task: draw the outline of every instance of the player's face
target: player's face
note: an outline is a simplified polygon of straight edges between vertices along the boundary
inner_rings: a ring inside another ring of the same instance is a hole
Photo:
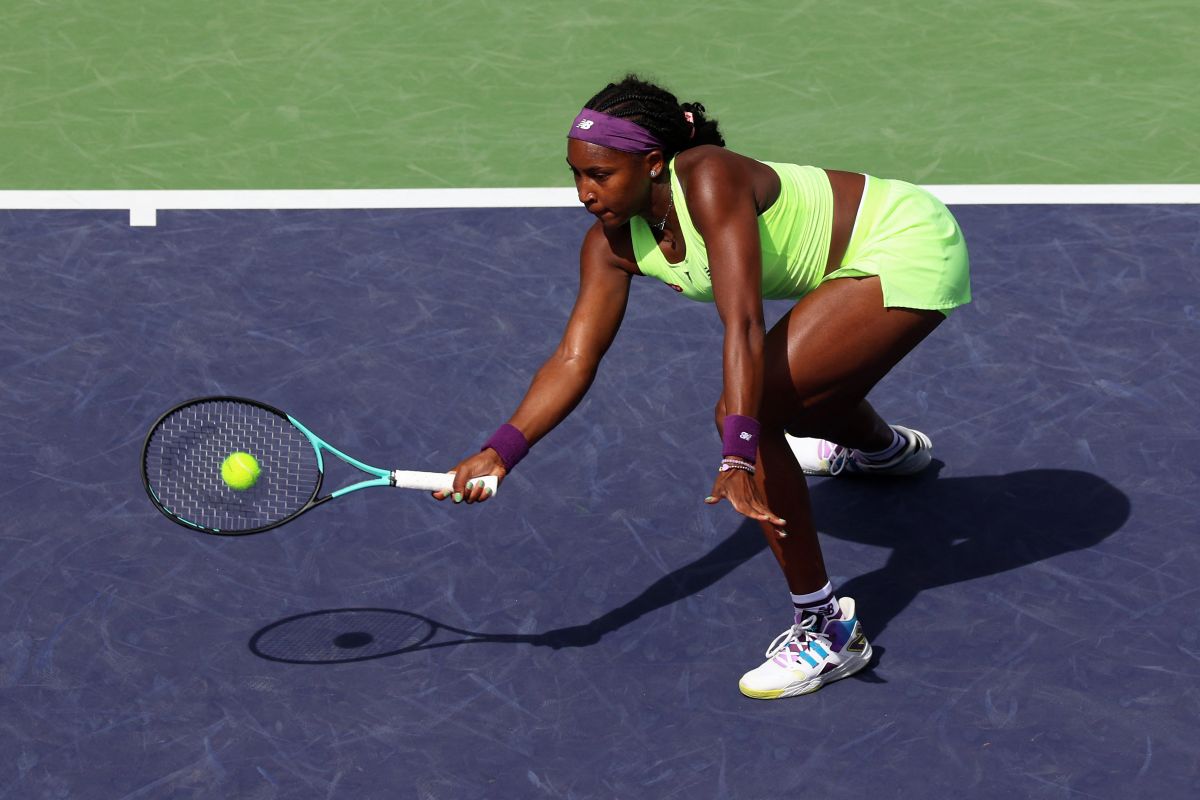
[[[567,162],[572,171],[580,202],[608,228],[618,227],[628,222],[630,218],[645,211],[649,207],[651,182],[649,174],[655,163],[661,162],[661,155],[658,151],[645,155],[627,153],[571,138],[568,142]]]

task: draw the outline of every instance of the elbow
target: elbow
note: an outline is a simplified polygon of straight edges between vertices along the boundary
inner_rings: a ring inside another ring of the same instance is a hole
[[[560,369],[570,372],[590,376],[595,374],[598,368],[598,360],[577,351],[559,348],[550,360]]]

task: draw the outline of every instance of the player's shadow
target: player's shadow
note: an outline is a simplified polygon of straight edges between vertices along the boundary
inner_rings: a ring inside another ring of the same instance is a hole
[[[811,493],[817,529],[824,535],[893,550],[885,566],[858,576],[837,587],[839,595],[855,598],[873,635],[877,636],[923,590],[1007,571],[1068,552],[1092,547],[1122,527],[1131,514],[1127,495],[1097,475],[1071,470],[1038,469],[997,476],[938,479],[942,464],[935,461],[935,468],[912,478],[883,480],[859,479],[826,479],[812,482]],[[586,624],[545,632],[540,643],[558,647],[585,646],[646,614],[705,589],[767,547],[757,524],[747,522],[709,553],[662,578],[626,604]]]
[[[939,479],[935,468],[910,479],[874,480],[828,479],[815,482],[811,491],[818,528],[824,535],[893,550],[884,567],[853,578],[838,588],[839,594],[855,598],[869,623],[870,635],[877,636],[923,590],[992,575],[1097,544],[1123,526],[1130,513],[1130,501],[1120,490],[1096,475],[1072,470],[1038,469],[997,476]],[[518,643],[561,648],[590,646],[643,616],[708,588],[767,547],[758,526],[747,521],[709,552],[659,579],[626,603],[587,623],[536,633],[474,633],[404,611],[375,609],[339,609],[314,612],[274,622],[256,633],[249,646],[260,657],[292,663],[339,663],[467,643]],[[370,650],[349,654],[341,645],[330,649],[325,640],[352,637],[373,642]],[[468,637],[453,642],[433,642],[433,633],[412,633],[418,622]],[[316,648],[303,657],[291,654],[293,644],[272,653],[270,642],[313,642]],[[388,631],[405,629],[404,639]]]
[[[826,479],[811,491],[818,530],[832,537],[892,550],[885,565],[852,578],[838,588],[839,594],[855,598],[872,635],[876,636],[924,590],[1004,572],[1098,544],[1123,526],[1132,512],[1129,498],[1112,484],[1093,474],[1073,470],[1037,469],[996,476],[938,479],[934,470],[910,479],[871,483]]]

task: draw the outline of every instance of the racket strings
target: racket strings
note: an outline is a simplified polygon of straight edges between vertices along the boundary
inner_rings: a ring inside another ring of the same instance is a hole
[[[320,475],[315,453],[307,438],[285,418],[258,406],[235,401],[215,400],[184,406],[162,420],[148,441],[144,464],[146,480],[159,503],[168,511],[186,521],[209,530],[233,533],[253,530],[278,523],[303,509],[317,491]],[[244,490],[233,490],[221,477],[221,464],[233,452],[248,452],[259,462],[260,476],[253,486]]]

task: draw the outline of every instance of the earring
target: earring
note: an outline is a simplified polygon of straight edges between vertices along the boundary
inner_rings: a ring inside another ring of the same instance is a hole
[[[650,177],[655,178],[653,177],[657,177],[658,173],[658,171],[653,169],[650,173]]]

